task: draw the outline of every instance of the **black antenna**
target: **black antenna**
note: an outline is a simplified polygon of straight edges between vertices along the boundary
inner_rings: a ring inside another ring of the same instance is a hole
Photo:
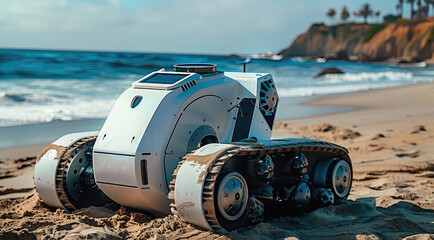
[[[242,62],[243,66],[243,72],[246,72],[246,65],[250,63],[250,57],[247,57],[243,63]]]

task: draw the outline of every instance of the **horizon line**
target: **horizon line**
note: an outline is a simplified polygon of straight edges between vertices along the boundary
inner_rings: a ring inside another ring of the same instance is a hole
[[[0,46],[0,50],[17,50],[40,51],[54,51],[77,52],[100,52],[123,53],[137,53],[160,54],[166,54],[189,55],[207,55],[222,56],[237,55],[241,57],[250,56],[254,54],[264,54],[262,53],[238,53],[234,52],[230,53],[203,53],[197,52],[199,53],[191,52],[178,52],[152,51],[130,50],[121,50],[99,49],[91,49],[59,48],[42,48],[34,47],[36,48],[28,47],[10,47]]]

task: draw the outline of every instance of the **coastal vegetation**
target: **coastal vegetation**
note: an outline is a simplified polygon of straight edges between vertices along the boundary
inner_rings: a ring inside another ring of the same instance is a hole
[[[371,23],[370,28],[367,29],[364,34],[364,42],[367,42],[376,34],[388,25],[388,23],[386,22],[384,22],[380,24],[372,24]]]
[[[434,1],[432,0],[406,0],[406,1],[410,6],[410,17],[411,19],[429,16],[430,8],[434,8]],[[398,4],[396,6],[397,11],[399,11],[401,18],[403,15],[404,0],[398,0]],[[416,9],[414,9],[414,3],[416,3]]]
[[[429,11],[432,7],[434,9],[434,0],[406,0],[404,3],[404,0],[398,0],[396,5],[397,15],[389,15],[395,17],[395,19],[401,19],[403,16],[403,12],[405,3],[409,4],[410,10],[410,19],[414,19],[432,16],[434,14],[434,10]],[[364,3],[359,10],[353,11],[352,15],[357,23],[358,18],[363,18],[363,23],[367,24],[369,18],[374,17],[379,18],[381,13],[380,11],[375,11],[368,3]],[[350,12],[346,6],[343,6],[340,15],[340,19],[344,24],[351,16]],[[329,8],[326,13],[326,16],[332,20],[332,23],[335,23],[335,16],[339,13],[335,8]],[[414,4],[416,2],[416,10]],[[387,17],[385,15],[386,21]]]
[[[279,54],[285,57],[298,56],[306,58],[323,58],[335,60],[374,61],[409,62],[414,62],[425,61],[430,63],[434,63],[434,17],[430,17],[430,14],[434,14],[434,0],[398,0],[396,7],[397,15],[390,14],[384,15],[382,23],[378,20],[380,16],[381,12],[376,10],[367,3],[363,4],[358,10],[351,12],[345,5],[339,12],[334,8],[329,8],[326,12],[326,16],[332,20],[333,25],[328,25],[323,22],[312,24],[310,28],[304,33],[300,35],[286,48],[282,50]],[[410,18],[403,18],[403,12],[408,8],[410,12]],[[335,18],[339,15],[339,21]]]
[[[374,11],[368,3],[366,3],[362,5],[362,7],[358,10],[353,12],[353,16],[355,19],[362,18],[364,19],[364,23],[366,24],[369,17],[371,17],[376,16],[376,17],[380,16],[381,12],[379,11]],[[351,17],[351,13],[350,12],[346,6],[343,6],[343,7],[340,14],[340,19],[344,24]],[[326,13],[327,16],[333,20],[333,23],[335,20],[335,16],[338,12],[333,8],[329,8]]]

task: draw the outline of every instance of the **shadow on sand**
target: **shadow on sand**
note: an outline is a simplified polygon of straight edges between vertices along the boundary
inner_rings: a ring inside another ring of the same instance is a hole
[[[401,201],[386,208],[376,207],[376,198],[371,197],[367,198],[361,198],[354,201],[346,201],[342,204],[318,209],[314,211],[299,216],[285,217],[258,224],[258,225],[229,233],[228,236],[232,239],[283,239],[291,237],[295,237],[301,239],[398,239],[414,235],[426,233],[434,233],[434,211],[429,209],[424,209],[409,202]]]

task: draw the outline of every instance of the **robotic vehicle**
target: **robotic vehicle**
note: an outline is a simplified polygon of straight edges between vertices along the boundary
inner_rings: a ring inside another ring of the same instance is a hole
[[[164,216],[172,213],[179,216],[183,221],[217,232],[224,232],[260,222],[270,217],[292,214],[339,202],[349,195],[352,182],[352,165],[347,149],[332,143],[306,139],[276,139],[270,140],[279,99],[272,75],[267,73],[219,72],[215,64],[177,64],[172,71],[160,70],[152,73],[135,82],[119,96],[100,132],[85,132],[69,134],[55,141],[39,155],[35,169],[35,185],[40,197],[48,206],[72,211],[81,208],[113,201],[121,205],[148,212],[156,216]]]

